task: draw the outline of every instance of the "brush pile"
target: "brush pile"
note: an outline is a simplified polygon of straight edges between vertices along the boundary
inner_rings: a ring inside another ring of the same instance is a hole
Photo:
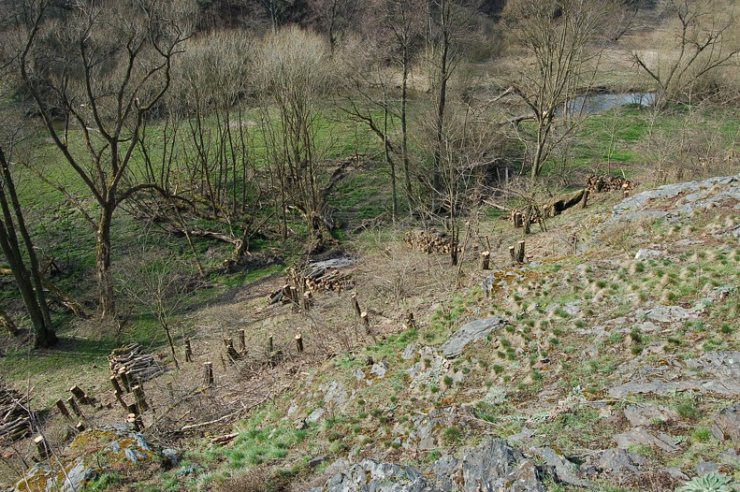
[[[433,230],[430,231],[424,230],[418,231],[410,231],[405,234],[404,240],[407,246],[428,254],[439,253],[449,254],[452,249],[452,240],[446,233]]]
[[[28,413],[25,408],[28,398],[13,389],[5,388],[0,381],[0,442],[7,441],[15,441],[28,436],[32,430],[31,421]]]
[[[587,186],[588,191],[592,193],[597,193],[615,191],[629,191],[635,189],[635,184],[625,178],[619,177],[602,175],[602,176],[591,175],[588,179]]]
[[[109,358],[109,365],[112,375],[119,377],[127,388],[138,384],[163,374],[166,370],[166,366],[157,360],[150,354],[144,353],[143,348],[139,343],[133,343],[113,350]]]

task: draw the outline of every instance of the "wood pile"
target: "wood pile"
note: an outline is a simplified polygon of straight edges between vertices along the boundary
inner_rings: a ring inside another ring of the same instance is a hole
[[[602,193],[600,192],[621,191],[629,191],[635,189],[635,184],[629,180],[621,177],[601,175],[603,176],[592,175],[588,178],[587,185],[587,189],[591,192]]]
[[[295,268],[291,268],[286,276],[286,283],[279,289],[270,294],[269,303],[274,304],[279,302],[283,304],[301,304],[306,302],[307,296],[310,301],[310,292],[340,292],[354,288],[354,283],[350,273],[341,271],[336,268],[313,267],[310,269],[302,272]]]
[[[406,233],[404,239],[407,246],[428,254],[439,253],[449,254],[452,249],[452,239],[445,233],[434,230],[430,231],[424,230],[419,231],[410,231]]]
[[[14,390],[0,386],[0,441],[8,440],[13,441],[21,439],[28,436],[32,430],[30,418],[24,407],[27,402],[27,397],[22,395]]]
[[[132,387],[162,374],[166,371],[166,366],[158,361],[150,354],[144,353],[143,348],[139,343],[133,343],[126,346],[114,349],[109,357],[109,366],[112,374],[119,377],[126,388],[129,392]]]

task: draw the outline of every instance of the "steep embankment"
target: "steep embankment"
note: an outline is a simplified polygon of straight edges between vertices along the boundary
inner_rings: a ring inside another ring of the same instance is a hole
[[[522,268],[503,268],[489,276],[490,298],[478,287],[437,309],[436,314],[417,328],[389,338],[357,354],[336,359],[308,377],[273,423],[259,426],[304,426],[331,442],[329,450],[342,457],[311,484],[328,491],[371,490],[543,490],[555,487],[598,489],[607,485],[667,491],[693,476],[719,472],[738,478],[740,431],[740,340],[739,314],[740,232],[740,176],[667,186],[623,200],[609,213],[561,218],[542,239],[554,240],[553,232],[587,222],[573,238],[574,256],[550,258],[541,242],[535,259]]]
[[[692,477],[715,473],[739,479],[740,413],[740,285],[740,176],[667,186],[623,199],[615,193],[591,196],[589,208],[572,208],[526,237],[528,258],[524,265],[510,265],[508,246],[520,239],[520,232],[501,220],[483,221],[471,242],[491,246],[493,271],[481,271],[469,253],[461,269],[448,268],[445,257],[404,249],[399,237],[370,232],[352,269],[353,291],[317,294],[308,312],[264,303],[279,279],[235,296],[233,304],[202,309],[192,317],[200,332],[193,340],[196,361],[146,384],[152,408],[144,417],[146,433],[180,437],[179,446],[189,448],[164,473],[104,465],[96,484],[108,483],[108,489],[205,490],[437,491],[623,489],[670,490]],[[224,335],[246,328],[245,352],[238,365],[214,365],[216,386],[208,389],[201,383],[202,361],[218,357]],[[121,413],[112,397],[104,396],[95,420],[114,419]],[[367,335],[353,310],[350,292],[355,292],[371,320]],[[222,429],[223,417],[247,415],[248,419]],[[294,350],[295,333],[303,332],[305,353]],[[92,393],[103,394],[106,380]],[[261,349],[270,333],[269,351]]]

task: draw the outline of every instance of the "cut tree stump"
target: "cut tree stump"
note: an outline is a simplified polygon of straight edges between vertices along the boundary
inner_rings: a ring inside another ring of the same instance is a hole
[[[69,390],[77,400],[82,404],[92,404],[92,399],[78,386],[76,385],[72,387]]]
[[[55,402],[56,406],[59,410],[62,415],[68,419],[71,420],[72,418],[70,413],[63,401],[60,399]]]
[[[190,339],[189,338],[185,340],[185,361],[188,362],[192,362],[193,360],[192,348]]]
[[[491,254],[489,251],[485,251],[483,252],[482,252],[480,257],[481,265],[481,270],[490,270],[490,260]]]
[[[212,363],[210,362],[204,362],[204,382],[205,386],[210,387],[214,387],[214,379]]]
[[[75,415],[81,418],[85,418],[77,402],[74,397],[69,397],[67,400],[67,404],[72,410]]]
[[[295,340],[296,346],[298,352],[301,353],[304,351],[304,347],[302,335],[300,333],[295,336]]]
[[[525,241],[518,241],[517,246],[516,259],[517,263],[524,263],[525,257]]]
[[[33,441],[36,447],[39,458],[43,460],[47,459],[50,455],[50,449],[48,444],[46,440],[43,436],[39,435],[40,436],[35,437]]]
[[[132,387],[132,389],[136,402],[136,404],[141,414],[146,411],[150,408],[149,407],[146,401],[145,394],[143,388],[139,385]]]

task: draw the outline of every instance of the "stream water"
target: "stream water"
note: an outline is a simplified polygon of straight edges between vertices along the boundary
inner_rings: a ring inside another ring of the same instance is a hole
[[[598,93],[582,95],[570,100],[567,104],[567,110],[571,115],[580,114],[585,115],[601,113],[617,108],[629,105],[638,105],[644,107],[654,106],[656,98],[654,93],[636,92],[628,92],[626,93]]]

